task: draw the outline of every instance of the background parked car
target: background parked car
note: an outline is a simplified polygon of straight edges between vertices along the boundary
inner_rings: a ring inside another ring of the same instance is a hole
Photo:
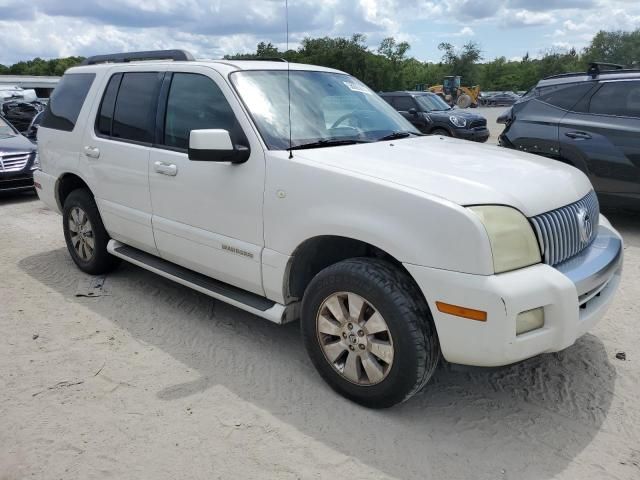
[[[380,96],[397,110],[418,129],[423,133],[456,137],[485,143],[490,136],[486,119],[480,115],[450,107],[444,100],[434,93],[411,91],[398,91],[394,92],[381,93]]]
[[[39,167],[39,163],[36,148],[29,140],[22,135],[8,122],[0,115],[0,191],[13,191],[30,190],[34,188],[33,171]]]
[[[522,97],[512,92],[502,92],[504,93],[499,93],[484,99],[484,104],[487,106],[505,106],[512,105],[518,101]]]
[[[33,102],[10,101],[2,104],[1,113],[7,121],[9,121],[18,131],[23,132],[27,131],[32,122],[33,118],[44,109],[44,105],[37,101]]]
[[[640,70],[600,70],[599,64],[593,64],[586,76],[584,72],[550,77],[541,81],[498,120],[507,125],[500,137],[500,145],[550,157],[572,165],[580,169],[588,175],[598,194],[601,203],[636,208],[640,208]]]

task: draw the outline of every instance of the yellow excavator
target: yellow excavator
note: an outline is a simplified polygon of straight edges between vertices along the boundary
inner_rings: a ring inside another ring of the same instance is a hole
[[[467,87],[461,86],[461,76],[446,76],[442,85],[429,86],[428,91],[436,94],[442,97],[448,104],[452,106],[456,105],[460,108],[477,107],[481,90],[479,86]]]

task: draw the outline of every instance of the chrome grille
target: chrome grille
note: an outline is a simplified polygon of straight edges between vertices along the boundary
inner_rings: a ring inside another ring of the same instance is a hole
[[[31,153],[29,152],[22,152],[20,153],[16,153],[6,154],[0,155],[0,172],[13,172],[20,171],[25,168],[29,160]]]
[[[595,192],[591,191],[587,196],[572,204],[531,218],[543,255],[544,262],[550,265],[556,265],[576,255],[590,244],[597,234],[599,218],[599,204]]]

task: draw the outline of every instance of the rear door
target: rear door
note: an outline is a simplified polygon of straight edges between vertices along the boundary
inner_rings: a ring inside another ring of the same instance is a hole
[[[155,128],[155,119],[159,90],[164,73],[157,71],[135,71],[118,72],[114,69],[107,77],[107,84],[101,99],[94,109],[95,124],[86,129],[83,153],[88,166],[90,181],[105,226],[110,235],[116,239],[153,254],[157,254],[151,223],[152,212],[149,188],[148,164],[150,147],[153,141]]]
[[[592,82],[571,82],[537,87],[520,102],[515,104],[512,108],[513,122],[506,128],[504,133],[509,141],[519,150],[537,154],[556,159],[560,159],[560,152],[559,125],[561,120],[574,105],[580,101],[593,87]]]
[[[218,73],[207,67],[196,67],[187,72],[174,72],[167,75],[163,84],[156,141],[149,159],[150,183],[154,233],[160,255],[170,261],[238,287],[263,295],[261,275],[261,254],[264,243],[262,215],[265,173],[264,152],[230,87]],[[233,143],[250,147],[250,157],[244,164],[236,164],[206,161],[193,161],[188,158],[188,146],[190,131],[200,129],[224,129],[229,131]]]
[[[595,90],[562,119],[559,130],[562,157],[587,172],[598,193],[625,196],[640,196],[640,80],[618,80],[600,83]]]

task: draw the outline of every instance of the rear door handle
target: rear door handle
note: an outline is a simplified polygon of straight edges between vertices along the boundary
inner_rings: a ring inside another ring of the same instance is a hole
[[[582,140],[591,139],[591,135],[585,132],[575,131],[571,132],[566,132],[565,135],[566,136],[570,138],[578,140]]]
[[[84,155],[90,158],[95,158],[95,159],[99,158],[100,154],[100,150],[96,147],[90,146],[85,146],[84,149]]]
[[[168,164],[157,160],[154,164],[154,170],[158,173],[170,176],[177,176],[177,166],[174,164]]]

